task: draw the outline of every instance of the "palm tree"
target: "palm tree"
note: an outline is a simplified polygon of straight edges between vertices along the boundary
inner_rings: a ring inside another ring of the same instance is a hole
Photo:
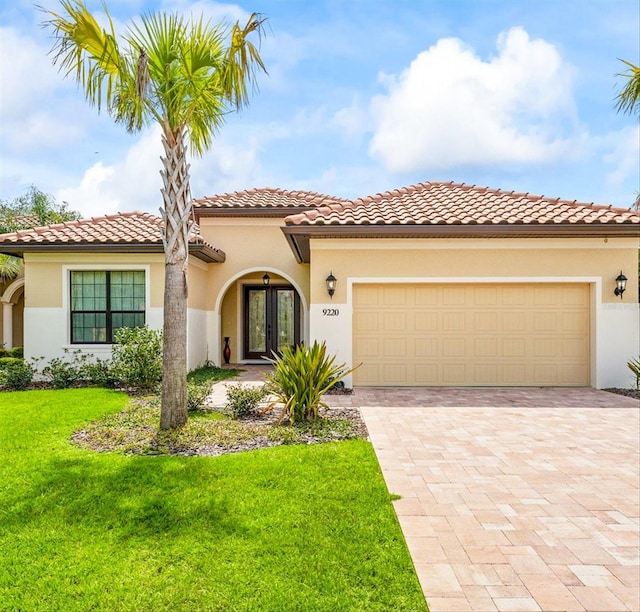
[[[182,426],[187,420],[186,391],[186,337],[188,238],[192,228],[189,171],[187,148],[195,155],[201,155],[211,147],[213,139],[230,111],[239,109],[248,103],[248,85],[255,86],[257,69],[266,71],[258,50],[248,39],[253,34],[261,35],[264,19],[253,13],[243,28],[237,23],[229,28],[222,24],[213,25],[201,19],[187,22],[179,15],[162,13],[143,15],[140,25],[130,25],[121,40],[117,39],[112,20],[107,12],[108,30],[102,29],[81,0],[61,0],[65,16],[43,9],[50,19],[43,25],[52,29],[56,38],[52,51],[54,64],[58,65],[65,76],[73,76],[84,91],[88,102],[100,110],[103,103],[116,123],[123,124],[129,132],[135,132],[155,121],[161,128],[164,153],[162,159],[163,203],[165,270],[162,404],[160,426],[164,429]]]
[[[640,113],[640,68],[625,60],[621,60],[628,68],[627,72],[619,73],[618,76],[626,77],[627,83],[616,98],[616,110],[627,113],[631,113],[635,112]]]
[[[22,260],[16,257],[4,254],[0,254],[0,285],[4,282],[15,279],[22,269]]]

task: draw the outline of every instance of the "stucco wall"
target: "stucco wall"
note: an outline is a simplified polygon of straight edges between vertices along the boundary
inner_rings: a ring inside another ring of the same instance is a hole
[[[438,282],[525,282],[533,280],[540,282],[568,281],[590,283],[592,296],[592,320],[591,339],[592,385],[600,388],[630,385],[626,361],[637,355],[640,338],[637,267],[638,240],[632,239],[550,239],[432,240],[329,239],[312,241],[310,284],[311,299],[310,318],[311,339],[326,339],[328,348],[347,364],[352,364],[352,290],[354,283],[387,281]],[[629,279],[623,301],[614,294],[615,278],[623,270]],[[327,294],[325,278],[332,271],[338,280],[335,296],[331,300]]]
[[[222,360],[223,337],[231,337],[232,362],[242,358],[241,309],[241,293],[238,287],[245,283],[261,284],[264,272],[268,272],[274,280],[280,279],[293,285],[300,294],[303,306],[302,321],[302,332],[304,339],[308,341],[309,266],[297,263],[280,228],[284,224],[282,218],[242,218],[238,219],[224,218],[200,219],[200,231],[207,242],[224,251],[227,259],[224,263],[209,266],[207,303],[209,359],[218,365]]]
[[[309,296],[309,279],[308,266],[297,263],[280,228],[283,224],[283,219],[257,218],[242,219],[204,218],[199,222],[202,236],[211,244],[225,252],[226,258],[225,263],[209,266],[209,290],[207,307],[210,311],[215,309],[220,291],[229,280],[249,271],[263,270],[280,274],[294,282],[300,289],[307,303]]]
[[[333,302],[344,302],[346,298],[346,284],[344,280],[348,277],[466,277],[593,276],[603,280],[601,298],[603,302],[616,302],[621,300],[614,295],[615,278],[622,269],[629,279],[625,299],[637,301],[638,292],[637,263],[638,240],[632,239],[497,239],[381,240],[377,239],[341,240],[311,240],[311,299],[313,303],[328,301],[325,280],[330,271],[339,279]]]

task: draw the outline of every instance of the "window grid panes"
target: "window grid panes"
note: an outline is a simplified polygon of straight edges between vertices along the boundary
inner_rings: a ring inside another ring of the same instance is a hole
[[[139,327],[145,325],[145,271],[72,271],[71,276],[71,343],[113,343],[116,329],[123,327]]]

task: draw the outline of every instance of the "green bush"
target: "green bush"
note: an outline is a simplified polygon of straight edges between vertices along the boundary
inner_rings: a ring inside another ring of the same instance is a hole
[[[188,381],[187,384],[187,407],[189,412],[196,412],[200,410],[209,394],[210,393],[211,385],[206,383],[201,384],[199,383]]]
[[[162,376],[162,332],[145,327],[134,328],[119,328],[115,334],[115,343],[113,347],[113,374],[118,381],[125,386],[141,390],[151,390],[155,389]]]
[[[627,362],[627,366],[631,371],[635,379],[635,389],[640,391],[640,358],[636,359],[633,359]]]
[[[21,359],[24,358],[24,351],[23,347],[12,347],[14,348],[8,350],[7,352],[7,356]]]
[[[0,384],[11,390],[24,390],[31,384],[36,369],[30,364],[19,358],[6,357],[0,359]]]
[[[82,373],[78,363],[78,357],[76,354],[71,362],[62,358],[55,358],[49,361],[48,365],[42,369],[42,376],[49,381],[55,389],[60,389],[69,388],[81,382],[82,378]]]
[[[260,402],[264,399],[267,393],[264,386],[257,387],[249,386],[244,386],[239,383],[234,385],[228,385],[226,393],[227,399],[226,408],[230,411],[233,418],[237,419],[245,417],[256,411]]]
[[[82,362],[80,368],[82,380],[89,386],[103,387],[108,388],[113,388],[117,385],[117,381],[111,360],[104,360],[96,359],[94,362],[87,359]]]
[[[8,350],[6,349],[2,346],[0,346],[0,359],[4,358],[8,356]]]
[[[318,419],[319,407],[328,407],[320,398],[333,386],[354,370],[346,368],[346,364],[334,365],[335,356],[327,356],[326,343],[318,344],[316,340],[311,347],[300,345],[294,348],[284,347],[280,356],[274,353],[274,359],[269,361],[275,365],[274,373],[267,375],[267,392],[276,395],[277,399],[266,408],[271,409],[279,403],[285,404],[280,419],[281,420],[286,416],[291,424],[301,421]]]

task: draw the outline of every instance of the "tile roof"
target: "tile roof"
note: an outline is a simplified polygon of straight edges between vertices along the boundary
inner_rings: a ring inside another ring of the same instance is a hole
[[[22,252],[27,250],[51,248],[82,247],[88,250],[94,247],[129,248],[134,246],[137,250],[146,245],[149,250],[163,250],[162,235],[163,222],[161,218],[144,212],[135,211],[68,222],[18,231],[0,235],[0,252]],[[224,260],[224,253],[212,247],[200,235],[197,225],[190,238],[190,249],[197,256],[203,255],[212,260]]]
[[[640,224],[640,214],[628,209],[550,198],[524,193],[510,192],[451,182],[426,182],[351,201],[340,202],[287,217],[286,224],[290,226],[411,225],[506,225],[523,224],[527,225],[588,224]]]
[[[349,203],[349,200],[309,191],[298,190],[294,191],[272,188],[260,188],[216,195],[194,200],[194,209],[196,216],[206,216],[212,214],[237,214],[261,216],[266,215],[277,215],[282,216],[296,212],[337,203]]]

